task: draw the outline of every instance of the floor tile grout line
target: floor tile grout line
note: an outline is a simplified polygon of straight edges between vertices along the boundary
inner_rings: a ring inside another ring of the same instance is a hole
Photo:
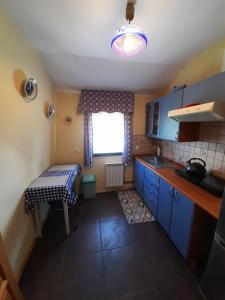
[[[103,255],[103,251],[101,251],[101,255],[103,267],[103,272],[104,276],[105,288],[106,296],[108,299],[108,283],[106,273],[106,268]]]
[[[101,248],[101,256],[103,267],[103,273],[105,286],[104,286],[105,288],[106,298],[108,298],[108,285],[106,273],[106,269],[103,255],[103,249],[102,234],[100,223],[101,223],[100,219],[100,215],[98,212],[98,224],[100,236]]]
[[[102,239],[102,235],[100,223],[100,220],[98,220],[98,224],[100,237],[101,247],[101,251],[103,251],[103,246]]]
[[[64,263],[65,265],[66,254],[68,246],[68,237],[66,237],[66,242],[65,240],[66,245],[64,247],[62,260],[61,267],[60,276],[60,280],[62,280],[63,276],[64,266],[65,268]]]

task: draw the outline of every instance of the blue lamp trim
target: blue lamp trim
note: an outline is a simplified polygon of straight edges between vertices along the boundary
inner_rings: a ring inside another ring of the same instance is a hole
[[[146,44],[146,47],[148,43],[147,36],[146,38],[145,34],[140,33],[136,32],[138,33],[123,33],[119,34],[114,37],[113,38],[111,44],[111,49],[113,45],[113,44],[116,40],[122,36],[129,34],[130,35],[136,35],[141,36],[144,40]]]

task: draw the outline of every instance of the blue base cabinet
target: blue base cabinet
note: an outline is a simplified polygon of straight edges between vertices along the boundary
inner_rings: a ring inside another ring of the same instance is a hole
[[[162,179],[160,179],[159,203],[158,208],[158,220],[161,225],[168,234],[178,249],[185,259],[187,259],[188,255],[189,248],[191,235],[192,231],[193,219],[195,208],[195,206],[193,202],[165,181]]]
[[[193,220],[194,210],[195,206],[193,202],[185,196],[179,192],[175,190],[174,191],[174,196],[172,213],[170,231],[170,236],[172,240],[179,250],[185,259],[188,255],[189,245],[191,235]]]
[[[189,265],[191,269],[195,272],[197,268],[202,269],[202,262],[208,258],[209,253],[213,239],[216,226],[216,219],[195,204],[183,194],[178,191],[166,181],[163,179],[152,170],[144,165],[141,161],[135,160],[134,177],[134,186],[140,198],[144,200],[146,204],[167,234]]]
[[[134,172],[134,187],[136,191],[140,198],[143,198],[143,189],[144,183],[145,167],[142,163],[136,160],[135,159]]]
[[[160,224],[169,235],[169,233],[171,220],[173,199],[173,187],[170,185],[165,181],[161,179],[160,180],[160,187],[159,196],[158,215],[158,220]]]
[[[195,210],[195,206],[193,202],[160,177],[139,161],[135,159],[134,180],[134,186],[137,193],[141,199],[143,199],[148,207],[157,219],[160,224],[167,233],[179,251],[186,260],[188,257],[189,248],[192,231],[193,219]]]

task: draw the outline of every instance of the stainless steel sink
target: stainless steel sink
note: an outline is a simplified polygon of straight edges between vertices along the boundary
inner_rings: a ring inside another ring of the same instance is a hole
[[[150,156],[143,156],[142,159],[146,162],[152,166],[156,168],[172,168],[176,167],[171,163],[167,163],[169,162],[165,161],[163,157],[153,156],[154,155]]]

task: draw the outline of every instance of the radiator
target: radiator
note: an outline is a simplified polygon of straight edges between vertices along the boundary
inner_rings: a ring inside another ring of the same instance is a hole
[[[124,165],[121,161],[121,163],[107,163],[105,164],[106,172],[106,187],[119,187],[123,185],[124,169]]]

